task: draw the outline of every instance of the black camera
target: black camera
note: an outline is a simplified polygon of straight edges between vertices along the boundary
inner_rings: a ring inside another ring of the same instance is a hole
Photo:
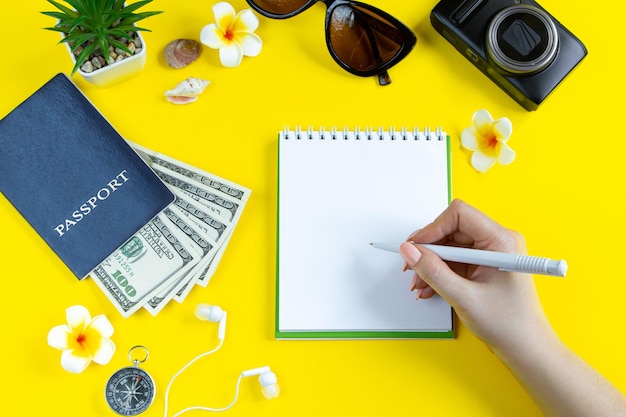
[[[528,111],[536,110],[541,103],[588,53],[581,41],[555,19],[544,9],[532,0],[442,0],[433,9],[430,16],[433,27],[473,64]]]

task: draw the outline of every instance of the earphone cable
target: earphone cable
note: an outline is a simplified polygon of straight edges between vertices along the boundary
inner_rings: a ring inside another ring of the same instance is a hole
[[[224,340],[222,337],[219,341],[217,346],[211,350],[200,354],[192,359],[185,365],[175,374],[171,378],[166,390],[164,402],[164,417],[167,417],[169,396],[169,393],[174,380],[194,363],[200,359],[204,357],[214,353],[221,348]],[[202,407],[199,408],[195,407],[191,407],[183,410],[175,414],[173,417],[179,416],[181,414],[187,411],[194,409],[202,409],[208,411],[222,411],[231,407],[237,399],[239,390],[239,386],[242,376],[240,376],[237,385],[235,396],[235,398],[231,404],[224,408],[220,409],[210,409]]]
[[[189,411],[196,410],[212,412],[219,412],[224,411],[232,407],[236,402],[238,398],[240,386],[241,382],[243,378],[243,373],[238,378],[236,385],[235,394],[233,399],[230,404],[224,407],[220,408],[212,408],[201,406],[192,406],[184,409],[178,412],[171,417],[177,417],[184,413]]]

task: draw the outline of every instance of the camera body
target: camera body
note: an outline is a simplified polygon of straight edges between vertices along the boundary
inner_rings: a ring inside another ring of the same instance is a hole
[[[441,0],[433,9],[430,16],[432,26],[475,66],[528,111],[536,110],[545,99],[588,53],[583,43],[533,0]]]

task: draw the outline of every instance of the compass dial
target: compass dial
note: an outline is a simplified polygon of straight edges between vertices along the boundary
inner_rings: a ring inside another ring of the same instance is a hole
[[[127,367],[119,370],[114,374],[110,378],[106,385],[105,394],[106,400],[112,410],[120,415],[127,416],[135,416],[145,411],[151,404],[155,395],[155,386],[152,379],[148,373],[137,367]]]

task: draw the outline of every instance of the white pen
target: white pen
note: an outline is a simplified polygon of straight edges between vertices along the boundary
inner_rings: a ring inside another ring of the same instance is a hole
[[[441,259],[449,261],[497,268],[502,271],[516,272],[564,277],[567,270],[567,264],[565,260],[554,260],[547,258],[517,254],[506,253],[458,247],[429,244],[418,244],[437,254]],[[378,242],[371,242],[370,245],[375,248],[398,253],[400,245]]]

